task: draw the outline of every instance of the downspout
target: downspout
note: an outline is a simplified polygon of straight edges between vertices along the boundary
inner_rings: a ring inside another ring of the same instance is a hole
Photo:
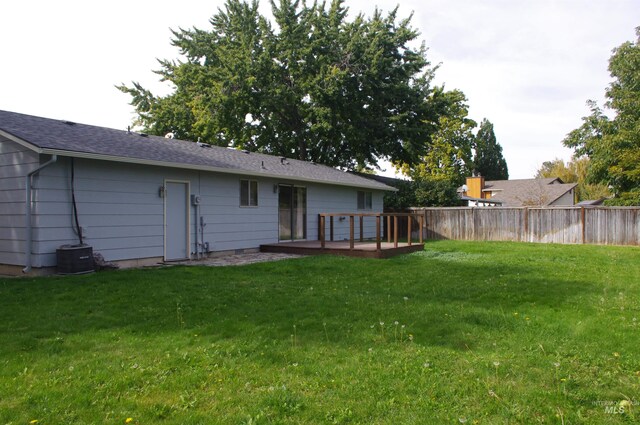
[[[31,185],[32,177],[43,169],[57,161],[57,155],[52,155],[51,159],[30,172],[26,177],[26,192],[25,215],[26,241],[25,256],[25,268],[22,269],[23,273],[29,273],[32,268],[32,232],[31,213],[32,209],[31,200]]]
[[[200,259],[199,248],[198,234],[199,228],[198,230],[199,212],[199,205],[193,201],[195,213],[195,260]]]

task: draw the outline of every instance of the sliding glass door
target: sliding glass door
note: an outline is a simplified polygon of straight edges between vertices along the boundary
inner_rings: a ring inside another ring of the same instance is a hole
[[[279,240],[283,241],[290,240],[299,240],[306,239],[307,226],[306,215],[306,188],[289,185],[279,185],[278,189],[279,197]]]

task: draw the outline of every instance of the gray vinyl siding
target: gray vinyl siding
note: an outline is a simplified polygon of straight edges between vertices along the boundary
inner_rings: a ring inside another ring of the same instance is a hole
[[[84,241],[108,260],[120,260],[163,256],[164,242],[164,212],[163,201],[158,194],[158,189],[163,183],[163,175],[154,175],[152,170],[119,163],[75,159],[75,194],[80,226],[85,230]],[[70,158],[60,158],[58,162],[40,172],[36,192],[34,243],[34,255],[33,262],[36,267],[55,266],[55,249],[64,244],[78,244],[79,238],[75,231],[72,209],[71,192]]]
[[[383,200],[384,192],[380,191],[372,191],[372,210],[357,210],[357,195],[358,189],[346,187],[323,185],[314,185],[309,187],[307,191],[308,229],[308,240],[318,240],[318,214],[323,213],[365,213],[382,212],[383,208]],[[337,217],[334,218],[334,240],[341,240],[349,238],[350,229],[348,216],[342,221]],[[365,217],[363,225],[365,238],[372,238],[376,236],[375,228],[376,222],[375,217]],[[357,216],[354,225],[354,234],[357,239],[359,236],[359,222]],[[329,221],[327,218],[326,229],[327,238],[329,234]]]
[[[0,135],[0,264],[19,265],[24,264],[25,234],[25,193],[26,177],[29,172],[39,166],[39,156],[35,153],[14,142],[7,140]]]
[[[549,205],[556,206],[571,206],[575,204],[574,199],[574,190],[572,189],[557,199],[552,203]]]
[[[209,173],[201,173],[200,180],[200,194],[202,198],[201,213],[206,224],[204,241],[209,242],[211,251],[223,251],[255,248],[262,244],[276,242],[278,237],[277,195],[273,190],[274,181],[270,179],[257,179],[240,175],[232,175]],[[240,207],[240,179],[252,179],[258,181],[258,207]]]
[[[200,213],[205,222],[204,241],[209,242],[211,251],[224,251],[257,248],[262,244],[278,242],[278,192],[274,189],[279,184],[290,184],[307,187],[307,239],[314,240],[318,237],[318,214],[322,212],[357,212],[357,189],[346,187],[235,175],[84,159],[75,159],[75,194],[80,226],[85,230],[84,241],[110,261],[164,257],[164,200],[159,194],[159,189],[167,180],[189,182],[189,193],[201,196]],[[71,162],[69,158],[59,157],[58,162],[42,170],[34,181],[33,234],[33,267],[56,266],[56,249],[61,245],[79,243],[73,220],[71,196]],[[38,165],[38,156],[11,142],[10,150],[3,145],[2,157],[3,173],[0,178],[3,190],[0,233],[2,249],[0,264],[24,264],[24,174]],[[240,180],[248,178],[258,180],[258,207],[240,207]],[[195,253],[197,221],[195,206],[189,206],[190,253]],[[346,239],[349,234],[349,221],[335,220],[335,239]],[[382,210],[383,191],[373,191],[373,212]],[[366,219],[365,226],[367,238],[375,236],[375,219]],[[360,228],[356,220],[356,238]],[[24,163],[29,167],[13,166]]]

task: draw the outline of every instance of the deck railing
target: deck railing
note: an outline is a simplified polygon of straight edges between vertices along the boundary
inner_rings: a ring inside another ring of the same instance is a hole
[[[376,221],[375,229],[376,234],[375,239],[377,252],[382,249],[382,232],[383,218],[386,218],[387,224],[387,243],[391,243],[393,234],[393,246],[397,249],[399,242],[399,219],[403,219],[407,220],[407,243],[409,247],[413,244],[412,235],[412,223],[414,218],[418,223],[418,239],[420,244],[423,244],[424,213],[322,213],[318,215],[319,228],[318,237],[321,243],[321,249],[325,249],[326,243],[326,226],[327,218],[329,218],[329,241],[334,241],[334,217],[349,217],[349,249],[353,250],[355,246],[355,220],[358,216],[359,224],[359,241],[363,243],[365,239],[364,224],[364,217],[373,217]]]

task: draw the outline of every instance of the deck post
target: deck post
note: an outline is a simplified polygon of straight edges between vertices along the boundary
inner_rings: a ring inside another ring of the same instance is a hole
[[[359,234],[359,238],[360,242],[363,242],[364,239],[363,238],[364,233],[363,230],[363,224],[364,216],[360,215],[359,218],[359,229],[360,233]]]
[[[397,248],[398,246],[398,216],[396,215],[395,214],[393,218],[394,230],[394,248]]]
[[[330,217],[330,241],[334,241],[334,217],[332,214]]]
[[[350,223],[350,237],[349,241],[350,245],[350,250],[353,250],[354,248],[354,215],[350,215],[349,217]]]
[[[325,249],[325,216],[321,214],[319,217],[320,221],[320,235],[321,249]]]
[[[423,213],[419,217],[419,225],[420,229],[419,234],[419,243],[421,244],[425,243],[423,241],[424,223],[424,210]]]
[[[387,218],[387,242],[390,243],[391,243],[391,215],[388,215]]]
[[[381,219],[380,214],[376,215],[376,251],[379,252],[381,251],[381,227],[380,229],[381,223]]]
[[[412,244],[412,215],[408,215],[407,217],[408,223],[407,227],[408,229],[408,233],[407,240],[408,246],[411,246]]]

